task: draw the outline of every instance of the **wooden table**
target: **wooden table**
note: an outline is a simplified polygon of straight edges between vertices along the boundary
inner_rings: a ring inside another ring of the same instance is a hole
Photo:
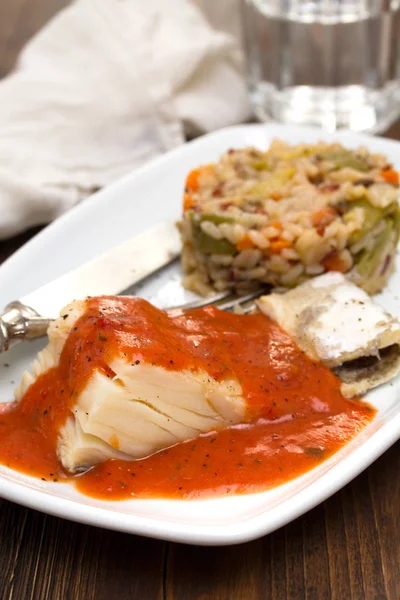
[[[193,547],[147,539],[72,523],[52,517],[0,500],[0,600],[76,600],[196,600],[300,600],[304,598],[311,600],[379,600],[400,598],[400,443],[396,444],[363,474],[327,501],[299,519],[272,534],[254,542],[232,547],[211,548]],[[67,4],[67,0],[0,0],[0,75],[4,75],[12,66],[17,52],[26,39],[56,11]],[[36,232],[31,231],[8,241],[0,243],[0,261],[5,259]],[[389,136],[400,140],[400,122],[388,132]]]

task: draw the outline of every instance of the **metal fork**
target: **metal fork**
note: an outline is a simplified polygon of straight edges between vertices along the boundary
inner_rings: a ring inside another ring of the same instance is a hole
[[[195,301],[168,308],[167,310],[184,310],[200,308],[210,305],[214,305],[220,309],[226,311],[231,311],[240,306],[240,312],[246,314],[250,313],[256,308],[256,304],[252,301],[264,294],[268,293],[272,286],[266,286],[242,295],[235,294],[230,290],[220,292],[212,296],[208,296]]]

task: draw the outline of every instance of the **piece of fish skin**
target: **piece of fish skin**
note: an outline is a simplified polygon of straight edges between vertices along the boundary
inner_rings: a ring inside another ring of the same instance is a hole
[[[373,300],[368,294],[346,278],[342,273],[330,272],[310,280],[283,294],[274,293],[260,298],[257,303],[259,309],[284,329],[297,344],[311,359],[319,361],[335,371],[341,380],[341,391],[344,396],[351,397],[364,394],[369,390],[390,380],[400,371],[400,323]],[[353,361],[365,358],[375,359],[366,367]]]

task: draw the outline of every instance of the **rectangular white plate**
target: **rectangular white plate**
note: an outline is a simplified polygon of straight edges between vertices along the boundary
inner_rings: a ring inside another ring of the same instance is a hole
[[[259,537],[287,523],[330,496],[366,468],[400,437],[400,378],[368,394],[368,399],[378,410],[376,419],[348,446],[312,471],[284,485],[263,493],[210,500],[192,501],[160,500],[134,500],[118,502],[105,502],[80,495],[72,485],[43,482],[0,466],[0,496],[44,512],[84,523],[164,539],[196,544],[212,545],[240,543]],[[29,242],[0,267],[0,307],[118,244],[160,220],[176,220],[180,214],[184,179],[188,171],[199,164],[217,160],[220,154],[230,148],[251,145],[265,149],[274,137],[279,137],[292,143],[337,140],[350,147],[365,145],[372,151],[385,153],[396,167],[400,168],[400,143],[351,133],[329,134],[313,129],[266,124],[233,127],[201,138],[167,154],[98,193],[59,219]],[[0,401],[9,401],[12,397],[14,385],[44,342],[36,342],[18,346],[9,353],[0,357]],[[180,302],[187,297],[180,286],[177,270],[141,287],[140,293],[160,305]],[[389,287],[378,299],[391,313],[400,318],[400,302],[395,290],[400,290],[400,261]]]

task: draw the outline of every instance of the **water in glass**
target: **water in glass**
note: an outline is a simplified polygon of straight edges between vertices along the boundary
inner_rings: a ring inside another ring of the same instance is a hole
[[[250,94],[256,115],[262,120],[273,119],[283,122],[317,125],[332,131],[339,128],[375,132],[382,131],[400,115],[400,0],[242,0],[244,33]]]

